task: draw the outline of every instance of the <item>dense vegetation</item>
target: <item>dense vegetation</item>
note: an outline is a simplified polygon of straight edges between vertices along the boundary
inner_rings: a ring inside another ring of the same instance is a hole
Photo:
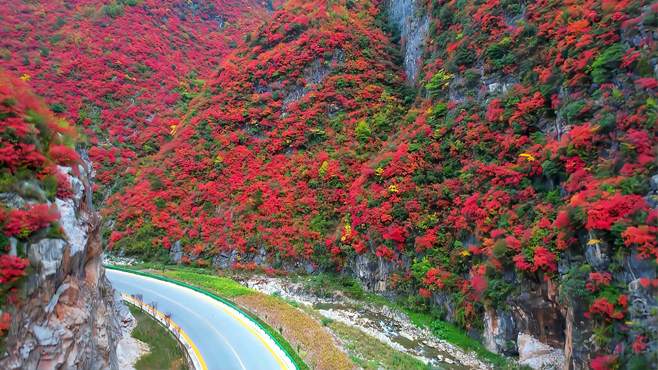
[[[642,0],[536,1],[532,2],[455,0],[420,2],[430,24],[415,88],[406,85],[383,1],[287,1],[270,14],[258,1],[112,1],[99,8],[91,0],[77,4],[21,2],[0,20],[7,37],[0,40],[0,57],[11,72],[30,82],[54,110],[84,128],[104,192],[108,248],[144,258],[167,259],[171,248],[182,246],[182,263],[206,266],[226,260],[231,268],[349,272],[357,258],[371,258],[390,267],[386,289],[409,297],[409,303],[471,330],[481,330],[485,311],[507,308],[523,289],[533,289],[586,324],[592,340],[586,347],[592,367],[644,366],[656,352],[656,330],[631,320],[629,282],[634,279],[649,296],[655,294],[658,228],[657,196],[649,181],[657,172],[656,33],[658,6]],[[2,163],[7,182],[32,163]],[[55,161],[75,159],[64,144],[46,151]],[[4,235],[21,233],[3,220]],[[639,277],[627,270],[630,263],[642,267]],[[37,18],[42,27],[28,26]]]

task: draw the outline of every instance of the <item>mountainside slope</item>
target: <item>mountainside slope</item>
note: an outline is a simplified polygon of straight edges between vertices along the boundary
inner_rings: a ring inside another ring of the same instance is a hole
[[[374,26],[378,9],[369,3],[346,6],[334,1],[326,5],[310,2],[288,2],[284,8],[274,13],[271,20],[246,37],[249,45],[225,59],[214,77],[208,79],[205,89],[191,104],[188,113],[172,131],[173,138],[158,154],[144,160],[131,188],[113,198],[111,206],[118,211],[117,223],[110,239],[110,246],[132,253],[151,254],[180,242],[193,257],[219,254],[219,263],[229,265],[237,261],[232,252],[260,254],[262,245],[281,261],[303,261],[312,258],[328,266],[333,255],[324,252],[323,238],[334,228],[347,196],[347,183],[354,178],[369,155],[377,150],[398,119],[402,108],[400,95],[401,75],[388,56],[391,50],[385,35]],[[371,127],[364,118],[377,115],[379,121]]]
[[[431,23],[421,60],[421,96],[407,117],[414,117],[386,146],[391,147],[372,160],[370,169],[352,183],[350,195],[350,244],[368,243],[370,247],[356,262],[357,275],[375,289],[417,290],[442,317],[475,331],[482,331],[486,345],[497,353],[520,354],[522,362],[536,366],[553,359],[534,355],[543,351],[534,341],[564,349],[565,361],[570,367],[605,366],[646,367],[656,363],[656,279],[658,207],[657,127],[656,6],[642,1],[605,2],[594,1],[578,2],[544,1],[534,2],[434,2],[414,16],[430,16]]]
[[[310,273],[328,271],[357,276],[367,289],[403,299],[410,306],[461,326],[496,352],[519,357],[520,361],[536,368],[562,361],[568,368],[649,368],[658,362],[657,276],[658,202],[658,65],[658,4],[642,0],[545,0],[535,1],[415,0],[165,1],[114,0],[105,2],[50,2],[46,6],[23,1],[0,19],[8,37],[0,41],[0,56],[13,74],[33,83],[54,109],[87,128],[91,156],[107,189],[105,241],[112,251],[148,259],[223,268],[281,270]],[[125,28],[134,30],[133,37],[117,37]],[[48,27],[29,28],[38,19]]]
[[[559,357],[576,368],[608,362],[645,366],[656,356],[655,291],[656,281],[656,100],[655,6],[639,1],[538,2],[534,3],[450,1],[425,4],[416,1],[315,3],[290,1],[247,38],[247,44],[228,57],[172,133],[172,141],[142,166],[131,189],[115,197],[117,223],[109,244],[128,253],[164,257],[172,247],[177,261],[237,268],[336,269],[355,274],[372,290],[408,294],[413,305],[433,308],[438,315],[481,335],[491,350],[519,356],[535,367]],[[380,30],[387,17],[401,28],[403,56],[397,58]],[[419,81],[420,95],[407,113],[407,94],[393,62],[402,59],[410,81]],[[426,34],[413,35],[408,25],[429,23]],[[551,356],[539,357],[544,345],[554,348]]]
[[[60,0],[41,3],[25,1],[0,1],[0,6],[7,11],[0,16],[0,25],[3,35],[0,41],[0,60],[4,68],[30,82],[37,94],[44,97],[54,111],[80,126],[91,146],[89,155],[96,165],[99,183],[113,189],[123,186],[117,176],[138,157],[156,152],[168,135],[178,116],[178,110],[185,106],[203,83],[201,79],[215,69],[225,55],[242,43],[242,30],[266,18],[265,3],[255,0],[207,1],[167,0],[117,0],[105,1],[87,0],[74,2]]]

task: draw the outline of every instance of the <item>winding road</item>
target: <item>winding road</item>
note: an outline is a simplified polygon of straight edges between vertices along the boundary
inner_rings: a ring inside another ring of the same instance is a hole
[[[155,307],[160,311],[171,315],[171,319],[184,330],[197,348],[208,369],[233,370],[259,370],[296,369],[285,354],[266,333],[234,308],[196,291],[165,281],[121,271],[107,269],[106,274],[112,284],[117,291],[131,295],[141,295],[142,301]]]

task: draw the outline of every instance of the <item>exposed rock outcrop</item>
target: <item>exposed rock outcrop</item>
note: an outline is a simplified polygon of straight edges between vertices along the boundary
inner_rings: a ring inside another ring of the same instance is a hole
[[[531,336],[524,333],[519,333],[517,341],[519,348],[519,364],[529,366],[534,369],[556,369],[561,368],[565,360],[563,351],[547,345],[546,344]]]
[[[10,309],[13,317],[12,324],[5,342],[7,350],[0,359],[0,369],[117,369],[118,365],[115,349],[117,341],[121,334],[115,310],[122,304],[115,300],[113,291],[105,276],[101,261],[101,247],[98,229],[99,220],[91,205],[91,200],[84,191],[91,188],[89,165],[85,163],[74,171],[70,168],[60,168],[72,186],[73,196],[68,199],[55,199],[55,204],[60,214],[60,224],[64,235],[36,237],[17,247],[25,250],[33,270],[23,286],[26,296]],[[14,239],[13,245],[21,243]]]
[[[352,268],[354,276],[358,278],[366,289],[377,292],[384,292],[389,290],[389,278],[394,268],[393,264],[381,258],[365,254],[363,255],[358,255],[354,260]]]
[[[415,0],[390,0],[388,9],[390,21],[398,28],[401,38],[402,53],[404,57],[404,68],[409,82],[415,84],[418,73],[419,62],[423,52],[423,46],[429,30],[429,17],[421,11],[419,1]]]

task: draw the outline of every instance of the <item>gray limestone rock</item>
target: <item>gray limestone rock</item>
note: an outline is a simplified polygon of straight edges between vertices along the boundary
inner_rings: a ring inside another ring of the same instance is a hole
[[[170,258],[171,261],[177,264],[181,263],[182,258],[183,256],[183,252],[181,242],[180,240],[175,242],[173,246],[171,247],[169,252]]]
[[[429,16],[420,11],[421,2],[416,0],[389,0],[389,17],[391,22],[399,29],[401,37],[403,41],[402,50],[404,58],[404,67],[408,80],[411,84],[415,84],[418,74],[419,63],[423,52],[423,46],[429,30]]]
[[[38,266],[39,279],[42,281],[46,279],[50,276],[56,273],[61,264],[65,249],[67,245],[66,241],[59,239],[43,239],[38,242],[28,246],[28,257],[32,265]]]
[[[518,351],[516,342],[518,330],[517,330],[513,315],[508,311],[500,309],[486,309],[484,319],[484,329],[483,333],[485,346],[491,351],[497,353],[502,353],[508,355],[515,355]]]
[[[59,344],[59,337],[55,335],[54,330],[48,327],[36,325],[33,325],[32,329],[32,333],[33,333],[39,345],[44,346],[54,346]]]
[[[609,251],[609,246],[603,241],[597,238],[595,234],[590,232],[588,241],[586,247],[585,256],[587,261],[595,270],[600,271],[607,269],[610,262],[608,251]]]

